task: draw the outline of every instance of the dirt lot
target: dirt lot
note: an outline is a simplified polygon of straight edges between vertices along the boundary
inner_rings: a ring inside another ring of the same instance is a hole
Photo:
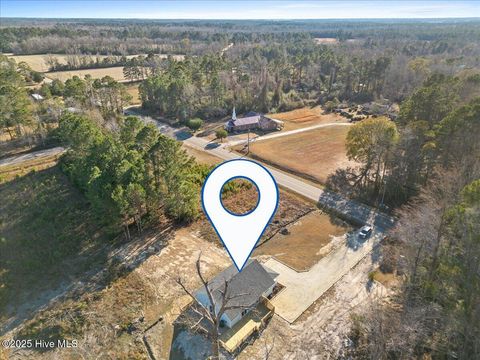
[[[283,131],[295,130],[296,129],[308,127],[320,124],[333,123],[342,123],[349,122],[345,118],[337,114],[332,113],[328,114],[324,114],[322,106],[317,106],[312,108],[308,107],[301,108],[286,112],[273,114],[268,115],[274,118],[285,122]]]
[[[333,126],[300,133],[252,143],[250,147],[251,155],[254,159],[258,159],[286,171],[288,171],[305,178],[322,183],[326,181],[328,175],[332,173],[338,168],[349,166],[355,166],[355,163],[348,160],[346,156],[345,141],[349,129],[345,126],[337,127]]]
[[[376,263],[368,255],[319,299],[300,317],[294,325],[290,325],[279,317],[275,316],[261,335],[261,337],[243,351],[237,359],[243,360],[252,359],[265,359],[266,349],[270,349],[270,359],[284,359],[288,360],[307,359],[333,359],[344,358],[345,352],[350,345],[349,334],[352,321],[351,314],[360,314],[371,307],[375,301],[383,301],[391,294],[392,288],[386,288],[377,282],[369,282],[368,277],[369,272],[376,267]]]
[[[279,260],[298,271],[306,271],[328,253],[332,248],[330,243],[333,237],[341,236],[351,229],[346,224],[338,220],[334,223],[329,215],[324,214],[319,211],[315,211],[299,219],[298,221],[287,227],[289,233],[285,235],[278,233],[268,241],[259,245],[252,256],[273,255]]]

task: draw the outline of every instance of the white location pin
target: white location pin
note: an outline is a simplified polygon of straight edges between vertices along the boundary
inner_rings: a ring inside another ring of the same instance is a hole
[[[278,204],[278,187],[273,177],[266,168],[253,161],[242,159],[235,159],[223,163],[216,167],[207,177],[202,188],[202,204],[205,213],[224,245],[238,270],[240,272],[253,251],[256,244],[265,230],[276,211]],[[236,178],[243,178],[249,180],[257,187],[258,197],[257,205],[252,211],[240,215],[232,213],[223,206],[221,198],[222,189],[225,183]]]

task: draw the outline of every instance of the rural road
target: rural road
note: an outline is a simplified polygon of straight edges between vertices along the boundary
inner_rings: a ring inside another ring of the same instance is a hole
[[[336,193],[319,188],[269,166],[266,166],[272,174],[279,185],[303,196],[345,218],[358,224],[368,223],[374,225],[374,232],[369,239],[362,241],[358,239],[357,231],[347,234],[347,240],[332,251],[306,272],[298,272],[272,257],[264,264],[279,274],[278,281],[285,286],[284,290],[277,295],[272,301],[275,306],[277,314],[288,322],[292,323],[307,309],[345,274],[376,247],[383,237],[386,231],[394,226],[394,219],[389,216],[379,212],[368,206],[346,198]],[[242,157],[238,154],[229,150],[224,144],[220,145],[191,135],[183,129],[176,129],[168,125],[158,122],[150,117],[133,114],[138,116],[145,122],[155,124],[162,134],[184,142],[188,146],[213,155],[224,160],[230,160]],[[0,160],[0,166],[14,165],[22,162],[60,154],[66,150],[62,147],[56,147]]]
[[[266,165],[279,185],[284,187],[318,203],[323,207],[357,224],[372,224],[375,229],[368,240],[359,240],[357,231],[346,234],[346,240],[341,245],[334,249],[306,272],[298,272],[272,257],[264,264],[279,274],[278,282],[286,287],[271,301],[275,307],[275,313],[291,324],[333,285],[338,281],[361,260],[370,253],[375,254],[372,250],[379,244],[388,229],[394,226],[394,219],[387,215],[376,211],[368,206],[346,198],[338,194],[311,185],[297,178]],[[215,146],[201,138],[191,136],[187,137],[185,130],[177,130],[167,125],[156,122],[161,132],[177,139],[182,139],[185,144],[191,147],[214,155],[224,160],[229,160],[241,157],[236,153],[228,150],[225,145]]]
[[[275,168],[265,165],[272,174],[279,185],[303,196],[340,215],[349,220],[359,224],[371,223],[377,229],[386,230],[393,226],[394,220],[390,217],[375,210],[368,206],[352,200],[345,198],[338,194],[319,188],[293,176],[275,169]],[[198,150],[207,152],[224,160],[230,160],[243,157],[229,150],[223,145],[219,145],[208,141],[202,138],[191,136],[184,130],[180,129],[176,129],[166,124],[161,123],[148,116],[142,116],[128,108],[128,113],[138,116],[145,122],[155,124],[161,133],[182,141],[187,145]],[[66,150],[62,147],[57,147],[49,149],[42,150],[26,154],[15,156],[0,160],[0,166],[5,166],[17,164],[22,162],[60,154]],[[293,131],[298,132],[325,126],[330,126],[330,124],[323,124],[317,126]],[[272,134],[271,136],[282,134]]]
[[[270,166],[263,164],[272,174],[278,184],[317,203],[321,206],[359,225],[368,223],[374,225],[377,231],[383,231],[392,227],[395,221],[389,216],[379,212],[368,206],[353,200],[348,199],[336,193],[328,191],[312,185],[300,179],[286,173],[280,171]],[[243,157],[225,147],[227,144],[219,145],[198,137],[192,136],[184,129],[177,129],[146,116],[141,116],[133,112],[135,115],[140,117],[143,121],[155,124],[163,134],[174,138],[181,141],[187,145],[198,150],[203,151],[224,160],[230,160]]]
[[[39,159],[48,157],[56,155],[59,155],[66,150],[62,147],[57,147],[48,149],[44,150],[41,150],[21,155],[14,156],[10,157],[0,160],[0,166],[8,166],[18,164],[27,161]]]

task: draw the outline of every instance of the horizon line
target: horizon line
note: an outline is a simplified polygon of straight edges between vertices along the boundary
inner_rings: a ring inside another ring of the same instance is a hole
[[[422,18],[418,17],[394,17],[350,18],[256,18],[252,19],[236,18],[144,18],[126,17],[124,18],[110,17],[38,17],[22,16],[24,17],[8,17],[0,16],[0,19],[26,19],[49,20],[157,20],[176,21],[180,20],[203,21],[208,20],[231,21],[256,21],[260,20],[267,21],[294,21],[339,20],[415,20],[464,20],[468,19],[473,20],[475,19],[480,20],[480,16],[460,17],[428,17]]]

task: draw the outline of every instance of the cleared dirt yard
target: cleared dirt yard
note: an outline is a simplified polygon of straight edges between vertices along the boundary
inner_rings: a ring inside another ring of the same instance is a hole
[[[285,235],[278,233],[272,238],[266,242],[258,246],[254,252],[253,256],[268,255],[274,256],[279,260],[291,267],[299,271],[306,271],[323,257],[329,253],[333,246],[331,243],[334,237],[341,236],[351,229],[348,226],[339,220],[334,223],[328,215],[324,214],[319,211],[315,211],[303,217],[288,227],[289,234]]]
[[[333,173],[337,168],[349,166],[356,166],[354,162],[348,160],[346,156],[345,141],[349,128],[345,126],[334,126],[290,135],[252,143],[250,147],[251,156],[284,170],[288,171],[305,178],[323,183],[325,182],[329,174]]]
[[[335,123],[345,123],[349,121],[347,119],[337,114],[332,113],[328,114],[323,114],[324,110],[321,106],[317,106],[312,108],[306,107],[286,112],[273,114],[268,114],[273,118],[284,121],[285,125],[283,131],[286,131],[313,126],[318,124]]]

